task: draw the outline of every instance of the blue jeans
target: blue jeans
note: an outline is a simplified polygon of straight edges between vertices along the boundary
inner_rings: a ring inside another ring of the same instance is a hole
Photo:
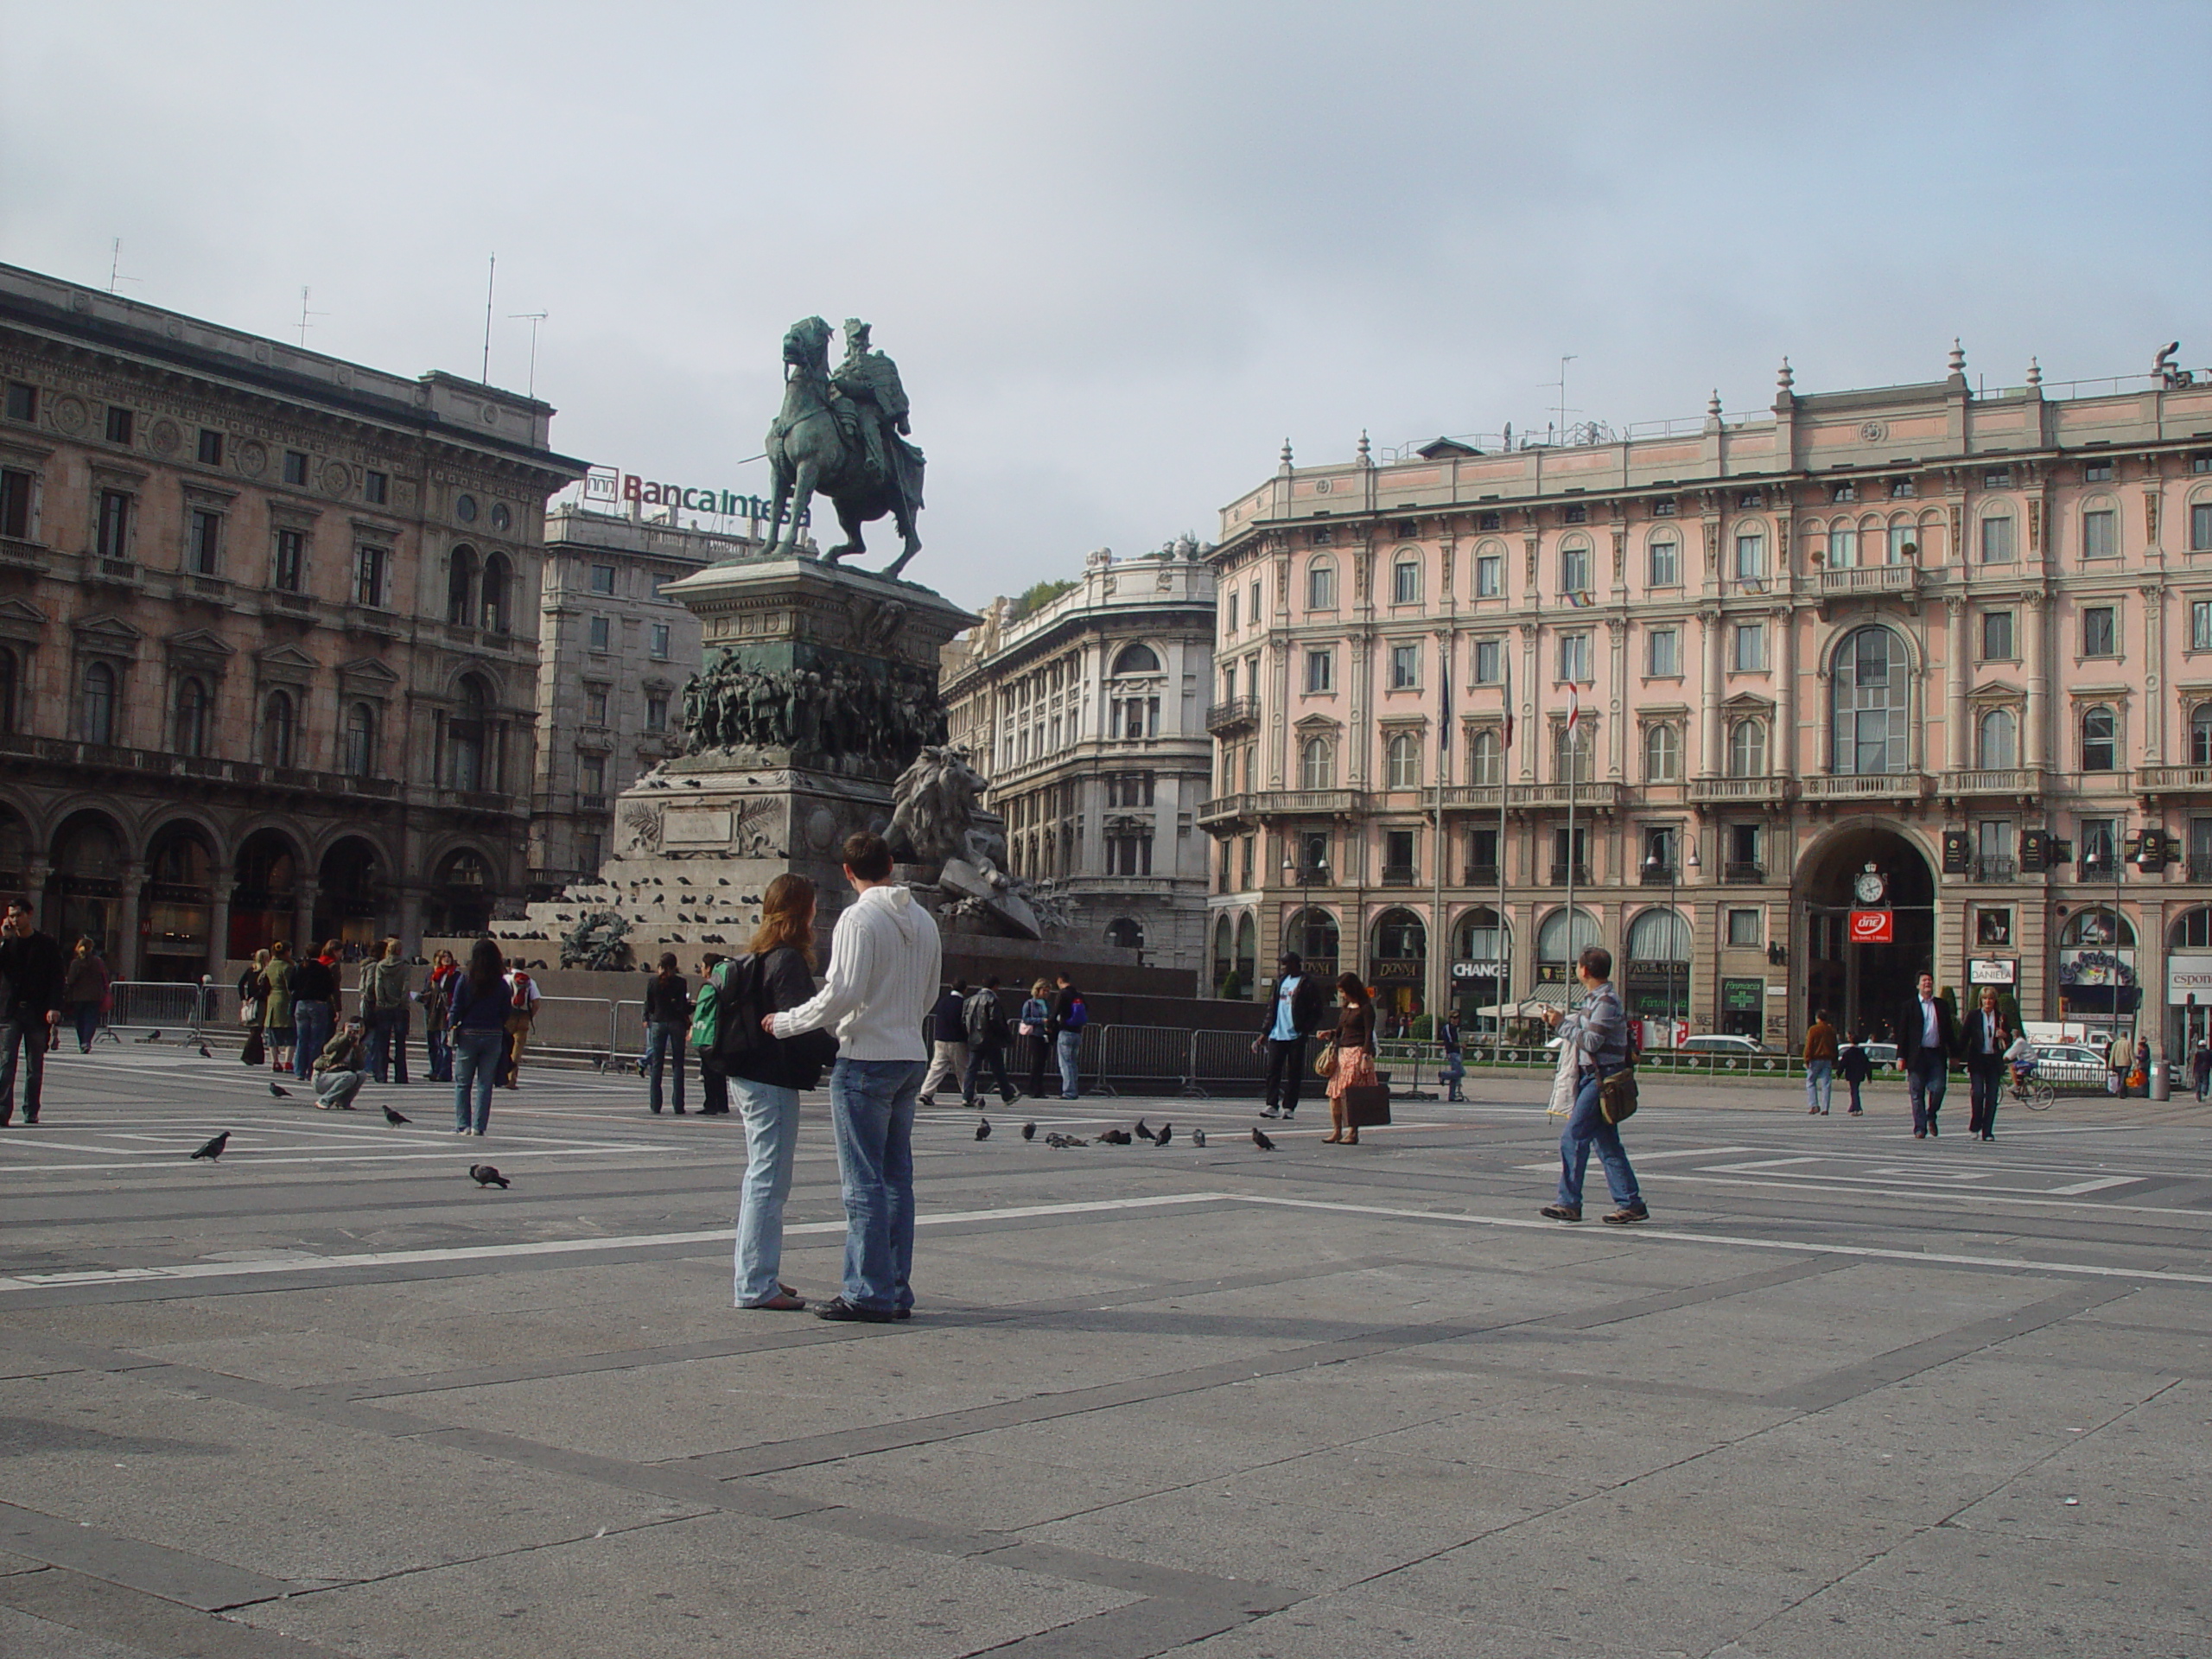
[[[456,1129],[474,1128],[481,1135],[487,1128],[492,1093],[502,1059],[505,1034],[501,1028],[460,1027],[450,1033],[454,1059]],[[474,1113],[472,1123],[471,1103],[472,1090],[474,1094]]]
[[[1618,1128],[1605,1120],[1598,1103],[1601,1077],[1596,1069],[1583,1071],[1573,1109],[1569,1113],[1560,1141],[1561,1168],[1557,1202],[1580,1209],[1583,1200],[1584,1178],[1593,1146],[1602,1164],[1613,1201],[1624,1208],[1642,1204],[1635,1174],[1619,1138]]]
[[[79,1040],[81,1052],[88,1052],[101,1024],[101,1008],[99,1001],[77,1001],[69,1005],[69,1012]]]
[[[1948,1090],[1948,1058],[1940,1053],[1923,1053],[1908,1068],[1907,1079],[1915,1134],[1936,1133],[1936,1119]]]
[[[880,1312],[912,1306],[910,1280],[914,1230],[913,1168],[910,1135],[926,1062],[838,1059],[830,1079],[832,1111],[848,1227],[842,1292],[849,1304]]]
[[[791,1183],[800,1103],[797,1090],[734,1077],[728,1079],[728,1089],[736,1098],[747,1135],[747,1163],[736,1230],[734,1301],[741,1308],[766,1301],[779,1294],[784,1211]]]
[[[1806,1062],[1805,1081],[1808,1108],[1823,1115],[1827,1115],[1831,1106],[1834,1080],[1834,1061],[1826,1059],[1815,1059]]]
[[[1062,1083],[1062,1098],[1073,1099],[1078,1096],[1078,1061],[1082,1034],[1079,1029],[1072,1031],[1064,1030],[1058,1033],[1056,1043],[1058,1066]]]
[[[333,1010],[329,1002],[318,1000],[296,1001],[294,1005],[295,1055],[292,1070],[296,1079],[308,1080],[312,1073],[312,1065],[333,1036]]]
[[[657,1115],[663,1110],[663,1079],[664,1065],[673,1061],[672,1104],[676,1113],[684,1113],[685,1050],[689,1035],[689,1026],[666,1021],[653,1021],[647,1026],[647,1061],[650,1109]]]
[[[432,1082],[451,1082],[453,1078],[453,1051],[448,1033],[442,1027],[426,1027],[426,1049],[429,1080]]]
[[[382,1010],[367,1014],[365,1029],[367,1070],[379,1084],[389,1080],[405,1086],[409,1082],[405,1050],[410,1015],[405,1007]]]

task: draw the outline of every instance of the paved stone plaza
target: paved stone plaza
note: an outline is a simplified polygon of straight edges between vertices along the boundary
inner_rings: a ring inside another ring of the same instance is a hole
[[[729,1231],[743,1149],[734,1120],[647,1117],[637,1081],[540,1071],[495,1102],[490,1137],[456,1141],[446,1090],[372,1088],[348,1116],[278,1101],[233,1063],[139,1046],[55,1058],[43,1126],[1,1135],[0,1651],[15,1659],[800,1656],[1274,1659],[1377,1655],[2200,1656],[2212,1628],[2202,1505],[2212,1461],[2212,1113],[2186,1103],[2084,1101],[2001,1119],[1995,1145],[1968,1141],[1961,1086],[1942,1141],[1911,1141],[1900,1087],[1877,1089],[1867,1120],[1808,1119],[1794,1087],[1652,1084],[1628,1135],[1656,1217],[1645,1230],[1543,1224],[1555,1143],[1535,1079],[1478,1084],[1474,1104],[1402,1102],[1399,1126],[1351,1150],[1322,1146],[1310,1102],[1269,1156],[1249,1144],[1249,1104],[1219,1101],[1044,1102],[1033,1146],[1012,1109],[982,1145],[959,1109],[924,1115],[914,1321],[876,1328],[730,1308]],[[823,1096],[810,1096],[784,1275],[816,1297],[833,1292],[842,1230]],[[1081,1134],[1140,1115],[1176,1125],[1169,1147],[1047,1149],[1044,1128]],[[511,1191],[477,1191],[462,1172],[486,1158],[513,1177]],[[183,1156],[217,1128],[233,1132],[219,1166]],[[378,1098],[417,1120],[388,1129]]]

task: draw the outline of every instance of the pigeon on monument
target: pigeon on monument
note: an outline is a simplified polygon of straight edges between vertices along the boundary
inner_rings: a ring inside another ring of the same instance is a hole
[[[1275,1143],[1262,1131],[1255,1126],[1251,1129],[1251,1140],[1255,1147],[1262,1151],[1271,1152],[1275,1149]]]
[[[1026,1141],[1033,1141],[1036,1134],[1036,1124],[1033,1122],[1027,1122],[1023,1125],[1020,1132],[1022,1138]]]
[[[196,1160],[204,1159],[212,1162],[219,1160],[226,1148],[230,1132],[225,1130],[207,1141],[190,1154],[190,1160]]]
[[[979,1120],[974,1134],[974,1139],[978,1141],[987,1140],[993,1132],[993,1127],[986,1117]]]
[[[271,1081],[268,1086],[271,1096],[277,1098],[291,1098],[291,1092]]]
[[[487,1164],[473,1164],[468,1168],[468,1174],[480,1187],[496,1185],[503,1190],[510,1185],[509,1180],[493,1166]]]
[[[412,1120],[387,1105],[382,1107],[385,1120],[388,1125],[394,1127],[403,1126],[410,1123]]]

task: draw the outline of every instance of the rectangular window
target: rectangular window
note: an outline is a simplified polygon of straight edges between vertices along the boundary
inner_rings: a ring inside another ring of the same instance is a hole
[[[1649,548],[1649,585],[1654,588],[1668,588],[1681,585],[1679,543],[1670,537],[1653,540]]]
[[[2082,544],[2081,556],[2085,559],[2107,559],[2119,556],[2117,512],[2110,508],[2085,511],[2082,516]]]
[[[1766,568],[1764,536],[1760,533],[1743,532],[1735,537],[1733,575],[1738,582],[1757,582],[1764,579]]]
[[[304,532],[291,529],[280,529],[276,533],[272,579],[274,587],[283,592],[296,593],[301,590],[303,562]]]
[[[1475,561],[1475,594],[1478,598],[1498,597],[1503,592],[1503,556],[1496,554],[1479,555]],[[2212,524],[2212,518],[2208,518],[2208,524]]]
[[[1393,567],[1393,603],[1400,605],[1418,604],[1421,599],[1421,568],[1417,560],[1402,559]]]
[[[129,531],[133,497],[124,491],[104,490],[99,493],[97,543],[98,553],[105,559],[123,561],[129,556]]]
[[[363,493],[365,501],[372,505],[385,505],[389,497],[389,476],[384,472],[372,469],[365,471]]]
[[[2093,461],[2085,463],[2083,468],[2083,480],[2089,482],[2109,481],[2113,478],[2113,464],[2109,461]]]
[[[1390,684],[1393,690],[1414,689],[1418,683],[1419,646],[1413,645],[1400,645],[1391,647]]]
[[[108,406],[105,416],[105,435],[108,442],[120,445],[129,445],[132,440],[134,423],[132,410],[118,406]]]
[[[1680,631],[1674,628],[1654,629],[1649,636],[1649,676],[1655,677],[1679,677],[1681,673]]]
[[[1383,879],[1386,883],[1410,882],[1417,880],[1415,860],[1416,832],[1410,829],[1389,829],[1384,831],[1384,859]]]
[[[1761,836],[1761,826],[1756,823],[1736,823],[1729,826],[1729,865],[1738,873],[1747,873],[1755,879],[1763,873]]]
[[[1986,563],[2012,563],[2016,558],[2013,520],[2008,513],[1983,518],[1980,526],[1981,562]]]
[[[1856,568],[1859,563],[1858,531],[1854,528],[1840,526],[1830,530],[1827,556],[1827,568],[1842,569]]]
[[[221,431],[212,429],[200,429],[197,436],[197,457],[200,464],[218,467],[222,463],[224,447],[224,435]]]
[[[302,486],[308,482],[308,456],[303,452],[288,450],[284,453],[283,465],[283,481],[286,486]]]
[[[1571,847],[1573,873],[1578,883],[1588,880],[1586,829],[1578,826],[1572,832],[1571,843],[1569,831],[1564,827],[1555,828],[1552,833],[1552,880],[1554,885],[1563,885],[1567,876]]]
[[[1891,480],[1889,491],[1890,498],[1893,499],[1910,499],[1916,495],[1916,486],[1915,481],[1910,479],[1900,479]]]
[[[1239,602],[1241,594],[1233,589],[1228,594],[1225,612],[1225,632],[1232,637],[1238,630],[1239,625]]]
[[[2190,530],[2190,548],[2191,551],[2212,551],[2212,502],[2191,504]]]
[[[1325,649],[1310,649],[1306,652],[1304,687],[1307,693],[1326,693],[1333,690],[1332,652]]]
[[[1592,680],[1591,637],[1587,632],[1564,633],[1559,639],[1559,680],[1562,682],[1587,683]]]
[[[2106,818],[2084,818],[2080,823],[2079,874],[2085,878],[2101,876],[2109,879],[2115,870],[2118,853],[2118,824],[2116,820]]]
[[[2212,601],[2199,600],[2190,601],[2190,648],[2194,650],[2212,650]]]
[[[1560,556],[1560,591],[1563,594],[1577,594],[1588,592],[1590,585],[1588,550],[1578,547],[1562,549]]]
[[[585,718],[588,724],[602,726],[607,723],[608,706],[608,692],[604,688],[592,687],[587,689]]]
[[[1483,512],[1478,516],[1478,529],[1482,531],[1497,531],[1502,528],[1502,513],[1495,511]]]
[[[35,422],[37,413],[37,388],[27,383],[10,381],[6,385],[5,411],[9,419],[24,422]]]
[[[1894,524],[1888,527],[1886,533],[1886,560],[1891,565],[1911,563],[1916,556],[1918,550],[1918,531],[1916,526],[1909,524]]]
[[[600,834],[587,832],[580,835],[578,839],[579,865],[583,871],[596,873],[601,867],[602,842]]]
[[[666,730],[670,700],[664,695],[653,695],[647,697],[645,704],[645,729],[651,732],[658,733]]]
[[[387,550],[381,546],[365,543],[357,548],[356,594],[358,605],[366,608],[380,608],[385,601]]]
[[[1499,859],[1498,831],[1494,828],[1470,830],[1467,837],[1468,869],[1465,876],[1469,882],[1493,883],[1497,880]]]
[[[0,536],[22,540],[29,539],[34,475],[27,470],[0,469]]]
[[[603,653],[610,650],[611,620],[603,615],[594,615],[588,619],[588,647],[592,652]]]
[[[1493,639],[1476,640],[1473,650],[1473,683],[1478,684],[1496,684],[1502,680],[1502,661],[1503,645],[1502,640]]]
[[[2012,474],[2009,467],[1986,471],[1984,486],[1989,489],[2009,488],[2012,486]]]
[[[650,654],[654,660],[667,660],[671,655],[671,629],[670,624],[658,623],[652,626],[650,636]]]
[[[1660,498],[1650,502],[1650,510],[1654,517],[1675,517],[1678,512],[1678,502],[1674,498]]]
[[[580,777],[582,791],[590,794],[601,794],[605,792],[606,773],[605,757],[598,755],[586,755],[580,759]]]
[[[1732,668],[1736,672],[1761,671],[1766,665],[1765,626],[1764,623],[1737,624],[1733,632]]]
[[[2082,653],[2084,657],[2113,657],[2117,655],[2116,607],[2088,607],[2082,611]]]
[[[1982,618],[1982,657],[1985,661],[2008,661],[2015,659],[2014,613],[2008,611],[1986,613]]]
[[[611,595],[615,592],[615,568],[610,564],[594,564],[590,570],[590,591],[596,594]]]
[[[1567,524],[1582,524],[1587,522],[1588,515],[1587,505],[1578,503],[1568,505],[1565,510],[1564,518]]]
[[[1248,609],[1250,625],[1255,627],[1261,626],[1262,620],[1262,583],[1256,580],[1249,585]]]
[[[190,569],[193,574],[212,576],[217,574],[219,541],[222,516],[215,512],[195,509],[191,512],[188,555]]]
[[[1727,913],[1727,942],[1731,946],[1757,948],[1764,944],[1764,911],[1758,908],[1730,908]]]

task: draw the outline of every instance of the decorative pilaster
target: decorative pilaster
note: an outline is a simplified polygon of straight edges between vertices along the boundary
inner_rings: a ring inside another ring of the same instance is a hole
[[[2162,584],[2150,583],[2139,587],[2144,609],[2145,677],[2144,683],[2145,691],[2142,760],[2145,766],[2163,765],[2163,736],[2165,726],[2165,712],[2162,701],[2166,659],[2165,589]]]
[[[2026,685],[2024,765],[2031,769],[2051,766],[2049,630],[2051,623],[2048,594],[2033,590],[2024,596],[2023,618],[2026,633]]]
[[[1722,775],[1721,693],[1724,682],[1722,625],[1722,613],[1716,608],[1699,612],[1698,620],[1702,632],[1703,671],[1700,690],[1700,739],[1696,776],[1715,779]]]
[[[136,980],[143,963],[140,929],[148,867],[143,862],[126,862],[122,868],[116,961],[110,966],[116,977]]]
[[[1770,613],[1777,635],[1777,709],[1776,741],[1770,762],[1777,776],[1789,778],[1799,774],[1798,749],[1796,640],[1793,608],[1779,606]]]
[[[1966,770],[1974,764],[1967,728],[1967,606],[1961,596],[1947,597],[1946,691],[1947,751],[1950,768]]]

